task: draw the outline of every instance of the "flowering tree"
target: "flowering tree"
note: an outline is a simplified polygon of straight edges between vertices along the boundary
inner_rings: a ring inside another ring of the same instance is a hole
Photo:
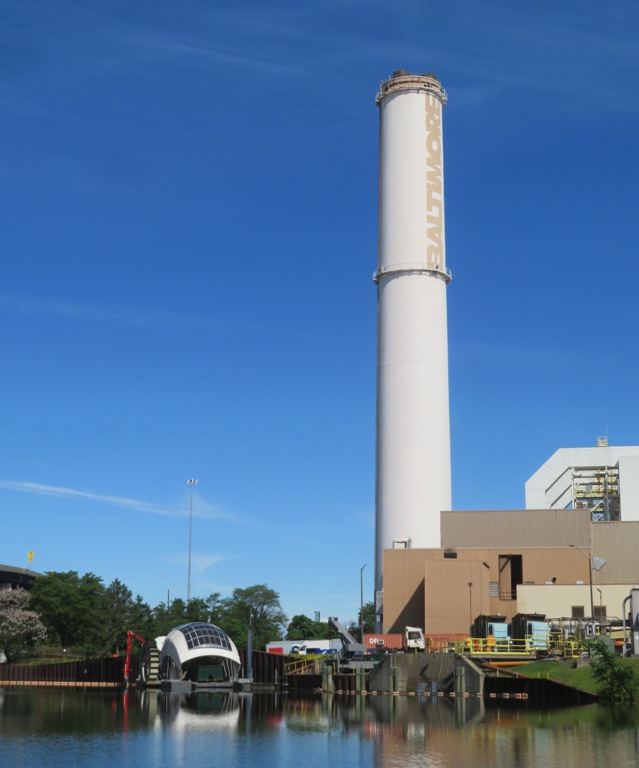
[[[36,612],[29,609],[29,596],[26,590],[0,590],[0,650],[3,650],[8,662],[16,661],[28,648],[46,637],[46,630],[39,616]]]

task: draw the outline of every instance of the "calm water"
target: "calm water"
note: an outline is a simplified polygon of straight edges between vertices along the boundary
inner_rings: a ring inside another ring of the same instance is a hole
[[[639,764],[639,708],[617,710],[596,706],[540,712],[529,709],[521,702],[507,707],[491,707],[478,700],[423,699],[404,697],[320,697],[302,700],[280,695],[254,694],[231,695],[199,694],[186,697],[153,692],[111,693],[0,688],[0,766],[38,768],[83,766],[89,768],[174,768],[182,766],[193,768],[254,768],[322,766],[345,768],[350,766],[484,768],[570,768],[609,765],[618,768],[636,768]]]

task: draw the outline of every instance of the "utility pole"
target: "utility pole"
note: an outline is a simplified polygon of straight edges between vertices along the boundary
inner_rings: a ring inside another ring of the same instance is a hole
[[[363,603],[363,572],[367,564],[364,564],[360,570],[360,641],[363,645],[364,641],[364,626]]]
[[[193,502],[193,486],[197,484],[197,479],[191,478],[186,481],[190,489],[190,500],[189,523],[189,538],[188,561],[187,597],[187,606],[190,601],[191,581],[191,564],[192,542],[192,524]]]

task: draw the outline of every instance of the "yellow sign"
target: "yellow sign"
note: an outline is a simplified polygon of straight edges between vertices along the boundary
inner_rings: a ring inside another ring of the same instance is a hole
[[[30,564],[33,560],[34,555],[33,551],[29,551],[28,554],[28,560]]]

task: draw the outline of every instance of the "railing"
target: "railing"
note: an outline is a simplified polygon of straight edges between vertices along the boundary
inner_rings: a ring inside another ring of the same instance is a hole
[[[445,277],[447,283],[452,280],[452,272],[450,268],[446,267],[442,267],[438,264],[428,265],[421,262],[401,262],[388,265],[389,266],[378,268],[373,274],[373,280],[376,284],[381,277],[387,274],[398,273],[416,273],[420,274],[433,273],[441,275]]]
[[[425,635],[426,650],[433,653],[438,653],[455,652],[456,644],[460,641],[467,640],[467,636],[462,633],[455,634],[439,634]]]
[[[526,639],[517,639],[488,637],[490,638],[467,638],[456,643],[456,652],[460,654],[473,655],[477,655],[498,654],[503,656],[529,654],[531,653],[531,649],[527,647]]]
[[[473,656],[499,655],[504,657],[528,655],[532,657],[536,655],[559,656],[566,658],[579,658],[582,651],[582,645],[579,640],[572,638],[541,638],[537,635],[529,635],[524,638],[517,639],[492,637],[486,638],[465,638],[455,642],[455,653]]]
[[[320,670],[320,661],[329,658],[326,654],[313,654],[311,655],[307,655],[291,662],[286,663],[284,670],[285,674],[319,674]]]

